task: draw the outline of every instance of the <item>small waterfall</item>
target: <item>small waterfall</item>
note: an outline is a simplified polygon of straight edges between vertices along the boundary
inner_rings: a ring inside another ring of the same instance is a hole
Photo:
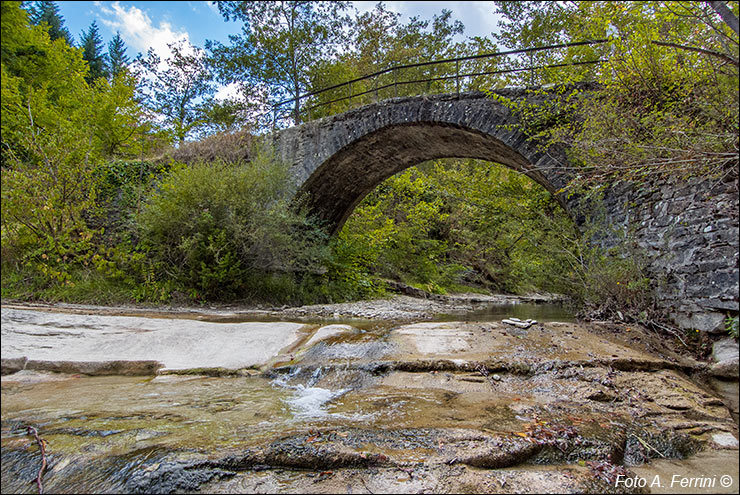
[[[316,386],[324,374],[324,370],[321,366],[314,369],[307,378],[303,378],[308,370],[296,366],[287,374],[279,376],[273,380],[272,385],[293,391],[291,397],[285,400],[296,418],[302,419],[327,417],[332,415],[328,412],[329,403],[349,391],[349,387],[333,390]]]
[[[371,418],[373,414],[349,415],[330,412],[331,402],[352,391],[363,387],[372,378],[369,373],[349,368],[346,364],[338,367],[327,366],[319,366],[315,368],[309,368],[297,366],[293,368],[287,373],[279,375],[270,383],[274,386],[292,391],[290,398],[284,399],[296,419],[333,419],[365,420]]]

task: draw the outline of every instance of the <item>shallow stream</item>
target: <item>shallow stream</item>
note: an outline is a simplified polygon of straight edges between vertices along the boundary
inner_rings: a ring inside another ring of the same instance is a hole
[[[459,492],[631,492],[635,489],[616,482],[619,475],[664,476],[670,469],[707,476],[735,475],[727,493],[737,493],[737,427],[720,398],[690,378],[694,365],[652,353],[601,328],[577,324],[561,306],[519,304],[405,324],[356,319],[305,320],[291,342],[263,364],[230,371],[219,368],[161,370],[156,376],[93,376],[28,369],[2,377],[2,493],[34,493],[41,452],[26,427],[34,426],[47,445],[49,468],[42,478],[46,492],[220,492],[352,493]],[[540,322],[527,329],[504,325],[499,320],[511,316]],[[197,321],[227,324],[242,323],[230,317],[200,316]],[[702,473],[695,473],[698,458],[707,462]],[[80,325],[91,320],[78,314]],[[718,486],[704,493],[723,492]]]

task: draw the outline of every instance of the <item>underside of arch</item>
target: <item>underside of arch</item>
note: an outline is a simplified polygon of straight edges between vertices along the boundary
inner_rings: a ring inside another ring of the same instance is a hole
[[[432,123],[414,123],[386,127],[368,134],[347,145],[319,166],[302,186],[300,192],[308,195],[311,209],[326,221],[332,234],[338,232],[359,202],[378,185],[391,176],[407,168],[429,160],[445,158],[472,158],[500,163],[527,175],[555,195],[556,189],[524,156],[511,146],[492,136],[473,129],[448,124]]]

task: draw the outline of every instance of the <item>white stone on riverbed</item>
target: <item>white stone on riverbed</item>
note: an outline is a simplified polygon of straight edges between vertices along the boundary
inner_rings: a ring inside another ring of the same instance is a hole
[[[464,351],[469,351],[471,347],[468,339],[473,336],[472,332],[455,328],[453,324],[448,323],[430,322],[422,322],[409,325],[405,325],[393,331],[393,339],[398,341],[405,340],[411,342],[415,347],[417,352],[424,354],[441,354],[454,353]]]
[[[0,321],[2,326],[1,353],[3,359],[26,356],[29,360],[50,361],[137,361],[152,360],[161,362],[167,369],[218,368],[236,369],[262,365],[298,339],[301,323],[281,322],[217,323],[186,319],[143,318],[139,317],[83,315],[2,308]]]
[[[514,326],[521,328],[526,329],[535,324],[537,324],[536,320],[529,319],[525,321],[521,320],[517,318],[512,317],[507,319],[502,320],[502,323]]]
[[[712,441],[715,446],[721,448],[726,449],[737,450],[739,447],[739,442],[732,433],[724,432],[722,433],[716,433],[712,435]]]

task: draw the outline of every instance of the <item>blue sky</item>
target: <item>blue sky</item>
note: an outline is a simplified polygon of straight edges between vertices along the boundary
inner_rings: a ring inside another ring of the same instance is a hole
[[[119,29],[128,49],[128,53],[131,58],[153,46],[157,51],[165,49],[167,43],[185,37],[192,44],[203,47],[206,38],[227,42],[228,35],[240,32],[239,23],[225,22],[211,2],[205,1],[57,1],[69,32],[78,40],[82,31],[87,29],[93,20],[97,21],[102,36],[106,44]],[[410,16],[417,15],[423,19],[430,19],[444,8],[453,11],[453,17],[463,22],[466,28],[465,34],[487,36],[496,28],[492,2],[450,1],[410,1],[406,2],[390,1],[385,3],[388,9],[401,13],[405,22]],[[360,11],[371,10],[377,1],[358,1],[352,3]]]
[[[82,31],[87,30],[93,21],[97,22],[101,36],[106,46],[118,30],[127,46],[127,52],[132,61],[138,53],[145,53],[151,46],[165,60],[169,54],[167,44],[182,39],[202,48],[207,38],[228,43],[228,35],[240,32],[240,24],[233,21],[226,22],[211,1],[58,1],[60,12],[70,32],[78,42]],[[491,31],[496,30],[496,18],[493,14],[493,2],[473,1],[387,1],[386,8],[402,14],[401,21],[406,22],[412,16],[416,15],[425,20],[430,20],[443,9],[451,10],[454,18],[465,24],[465,36],[490,36]],[[236,95],[236,85],[220,86],[216,97],[223,98]],[[372,10],[378,1],[354,1],[353,5],[360,12]]]

